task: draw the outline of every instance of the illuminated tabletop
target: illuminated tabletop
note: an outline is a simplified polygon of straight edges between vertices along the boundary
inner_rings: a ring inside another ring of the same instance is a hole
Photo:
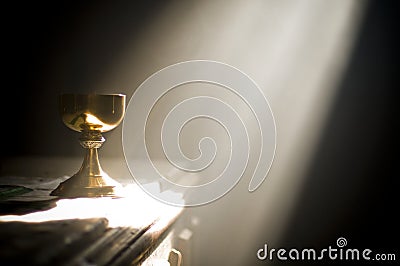
[[[147,261],[158,252],[157,256],[167,259],[171,249],[170,242],[164,241],[172,235],[174,225],[182,212],[182,208],[167,205],[156,200],[149,196],[133,183],[124,185],[121,189],[119,197],[107,197],[62,199],[48,194],[62,181],[69,176],[61,176],[57,178],[38,176],[27,176],[11,175],[5,170],[0,177],[1,192],[0,205],[0,232],[1,236],[0,245],[0,260],[8,265],[12,264],[37,265],[146,265]],[[167,247],[159,248],[163,245]]]

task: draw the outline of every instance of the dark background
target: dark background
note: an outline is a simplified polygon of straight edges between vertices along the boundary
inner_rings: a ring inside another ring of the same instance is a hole
[[[3,19],[3,41],[4,47],[5,84],[2,92],[3,135],[2,157],[28,155],[53,156],[80,156],[82,151],[77,141],[78,134],[67,130],[62,123],[58,114],[58,95],[62,93],[85,93],[89,92],[104,93],[123,93],[127,89],[132,90],[141,84],[132,84],[132,88],[107,88],[100,84],[93,87],[101,77],[107,74],[115,59],[131,39],[135,32],[140,32],[142,26],[149,23],[167,3],[168,1],[146,1],[24,1],[8,3],[2,8],[6,15]],[[109,149],[107,153],[112,156],[122,155]],[[120,135],[120,128],[117,128],[115,135]]]
[[[349,240],[349,247],[368,248],[384,252],[395,252],[399,260],[399,222],[398,216],[400,166],[399,153],[399,95],[398,91],[399,7],[398,1],[377,1],[369,1],[368,9],[347,70],[342,81],[317,152],[308,173],[308,177],[296,209],[291,218],[291,224],[281,245],[288,248],[302,246],[325,247],[340,236]],[[2,140],[1,157],[33,155],[47,156],[66,155],[80,155],[81,151],[70,132],[62,125],[57,113],[57,94],[63,92],[87,92],[95,89],[88,87],[98,77],[105,74],[113,60],[113,52],[123,48],[125,41],[124,31],[140,30],[142,23],[147,23],[165,5],[164,1],[129,2],[69,1],[39,2],[21,1],[3,6],[2,31],[3,55],[3,77],[1,113],[2,119]],[[88,36],[84,29],[98,22],[97,31]],[[136,15],[128,17],[126,10],[134,10]],[[52,68],[62,67],[62,71],[52,72]],[[51,76],[51,73],[63,73],[61,77]],[[53,62],[63,62],[63,65],[52,65]],[[72,146],[59,143],[67,140]],[[55,80],[62,81],[54,88]]]

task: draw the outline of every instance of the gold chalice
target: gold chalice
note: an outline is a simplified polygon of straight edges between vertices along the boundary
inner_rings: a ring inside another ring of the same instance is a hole
[[[60,113],[63,123],[69,128],[75,131],[82,132],[79,140],[82,147],[86,149],[86,153],[81,167],[78,172],[68,179],[60,184],[50,195],[69,198],[80,197],[93,197],[116,196],[116,188],[121,185],[105,173],[100,166],[98,155],[98,150],[102,145],[105,140],[101,133],[110,131],[119,125],[123,118],[125,113],[125,95],[121,94],[62,94],[59,98],[59,103]]]

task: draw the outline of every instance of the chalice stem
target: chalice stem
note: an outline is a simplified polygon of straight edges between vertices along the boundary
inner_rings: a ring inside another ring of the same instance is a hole
[[[83,131],[80,139],[80,143],[82,147],[86,149],[86,154],[84,160],[80,169],[77,173],[81,176],[93,177],[94,178],[103,176],[105,174],[101,168],[98,156],[98,150],[102,145],[105,140],[101,133],[97,131]],[[97,184],[101,186],[105,184]]]
[[[82,165],[78,172],[69,179],[60,184],[50,195],[60,195],[72,197],[85,196],[95,196],[114,195],[114,188],[118,186],[119,184],[105,173],[101,168],[98,155],[98,150],[102,145],[105,140],[101,133],[102,132],[91,130],[84,130],[79,140],[82,147],[85,148],[86,152]]]
[[[81,167],[78,174],[87,176],[96,177],[102,176],[103,172],[98,157],[98,148],[88,148],[87,150],[86,148],[86,153]]]

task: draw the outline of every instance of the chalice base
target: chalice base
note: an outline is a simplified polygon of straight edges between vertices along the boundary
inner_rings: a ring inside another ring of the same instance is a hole
[[[117,190],[121,185],[115,181],[105,173],[103,171],[102,175],[94,176],[82,175],[81,176],[79,172],[65,181],[59,184],[59,185],[56,189],[52,191],[50,195],[65,198],[90,197],[117,197]]]

